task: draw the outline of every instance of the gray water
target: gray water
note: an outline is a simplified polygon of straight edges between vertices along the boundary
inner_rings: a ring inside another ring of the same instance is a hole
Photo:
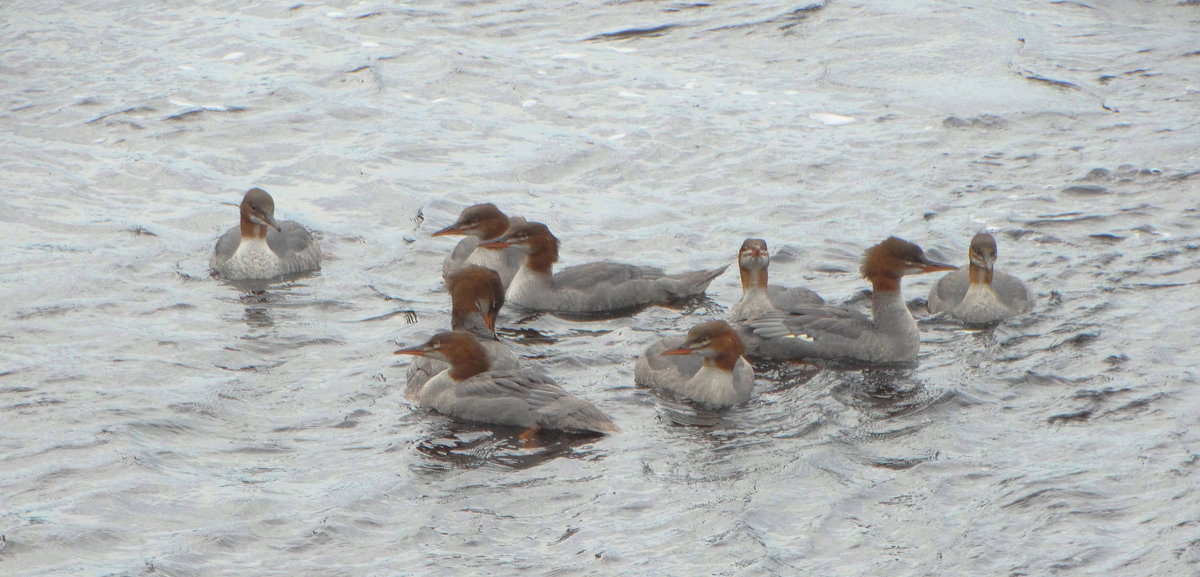
[[[0,220],[0,574],[38,576],[166,575],[1194,575],[1200,572],[1200,393],[1197,382],[1200,191],[1200,8],[1193,2],[870,1],[693,3],[677,2],[150,3],[23,1],[0,6]],[[729,263],[744,237],[764,237],[773,249],[773,280],[809,286],[833,301],[862,297],[856,262],[863,249],[894,233],[961,264],[974,231],[995,230],[1003,269],[1027,280],[1037,300],[1033,312],[993,329],[967,329],[928,317],[921,305],[933,275],[905,280],[925,341],[916,370],[835,372],[790,365],[761,367],[755,399],[725,413],[699,413],[633,386],[633,363],[646,345],[722,313],[740,294],[735,273],[716,279],[707,302],[588,324],[506,310],[499,326],[522,355],[613,416],[624,432],[605,438],[550,437],[525,445],[511,431],[453,423],[403,400],[404,359],[390,353],[448,326],[448,304],[438,271],[453,241],[428,237],[468,204],[485,201],[549,225],[563,241],[562,265],[607,258],[683,270]],[[316,229],[326,257],[321,273],[252,293],[210,278],[207,264],[215,239],[238,219],[235,205],[252,185],[274,193],[278,215]]]

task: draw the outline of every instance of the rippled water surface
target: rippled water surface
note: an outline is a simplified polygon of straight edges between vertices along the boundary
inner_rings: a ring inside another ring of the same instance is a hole
[[[1193,575],[1200,571],[1200,396],[1195,352],[1200,349],[1200,185],[1200,9],[1195,2],[868,1],[692,3],[688,2],[138,3],[15,1],[0,7],[0,220],[0,574],[11,575]],[[730,411],[708,414],[633,386],[634,359],[654,340],[723,314],[740,292],[735,273],[716,279],[707,302],[588,323],[504,311],[501,332],[526,357],[614,417],[624,432],[603,439],[544,436],[526,444],[513,431],[457,424],[403,400],[404,359],[390,354],[449,325],[439,266],[454,242],[429,235],[481,200],[549,225],[563,241],[563,265],[607,258],[692,270],[730,262],[744,237],[763,237],[772,245],[774,281],[808,285],[835,302],[862,297],[856,261],[864,248],[895,233],[941,257],[963,263],[969,236],[987,226],[1000,240],[1000,267],[1029,281],[1037,301],[1033,312],[993,329],[967,329],[927,316],[922,303],[933,277],[905,281],[924,334],[919,368],[833,372],[796,365],[761,366],[755,399]],[[218,235],[237,221],[236,202],[253,185],[274,193],[278,214],[318,230],[326,259],[321,273],[252,293],[209,278],[207,260]]]

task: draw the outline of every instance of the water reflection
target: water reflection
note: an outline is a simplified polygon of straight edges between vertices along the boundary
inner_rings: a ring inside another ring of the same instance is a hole
[[[582,337],[597,337],[613,332],[607,329],[595,330],[584,330],[576,329],[558,332],[557,331],[541,330],[530,328],[497,328],[497,334],[504,337],[504,341],[522,345],[549,345],[557,343],[561,340]]]
[[[416,444],[416,451],[436,464],[455,469],[473,469],[483,467],[493,467],[517,470],[529,469],[559,458],[595,460],[605,454],[593,445],[604,436],[573,434],[547,430],[539,431],[528,438],[522,438],[523,430],[519,428],[481,425],[448,420],[446,425],[437,429]]]
[[[714,410],[688,401],[678,397],[668,390],[655,389],[651,391],[655,398],[660,419],[670,424],[684,426],[716,428],[728,424],[727,417],[730,412]]]
[[[953,392],[933,390],[924,382],[913,378],[914,370],[910,368],[877,368],[863,370],[857,373],[846,371],[830,391],[831,397],[848,407],[855,409],[875,420],[886,419],[902,415],[916,413],[945,402],[955,396]]]
[[[306,284],[294,281],[304,274],[266,281],[260,280],[226,281],[224,283],[242,293],[237,299],[244,307],[243,321],[252,329],[262,329],[274,327],[276,323],[275,313],[283,307],[307,307],[342,308],[342,304],[335,301],[318,301],[296,298],[302,296],[309,296],[301,292],[310,287]]]
[[[823,370],[811,362],[782,360],[768,360],[755,358],[751,360],[756,379],[764,379],[773,385],[767,392],[772,393],[778,393],[807,384]]]
[[[244,309],[243,321],[250,327],[254,329],[264,329],[274,326],[274,320],[270,308],[263,306],[249,306]]]

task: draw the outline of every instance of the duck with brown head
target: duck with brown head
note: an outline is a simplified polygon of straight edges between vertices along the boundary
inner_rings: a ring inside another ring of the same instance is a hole
[[[997,255],[996,241],[990,233],[982,232],[973,236],[968,253],[969,259],[968,269],[955,271],[943,276],[931,289],[928,299],[928,307],[931,313],[944,313],[964,323],[973,324],[984,324],[997,322],[1028,311],[1032,304],[1026,285],[1018,278],[1005,272],[993,270]]]
[[[552,267],[558,259],[559,241],[543,223],[527,222],[511,226],[507,234],[479,246],[493,248],[518,247],[526,256],[505,294],[508,302],[536,311],[567,313],[609,313],[701,295],[715,277],[721,274],[726,267],[667,275],[659,268],[612,262],[597,262],[574,266],[555,274]]]
[[[743,403],[751,397],[754,381],[753,369],[743,357],[745,349],[739,336],[729,324],[719,320],[702,323],[693,327],[684,338],[667,338],[652,346],[638,359],[635,368],[635,382],[644,386],[669,390],[711,408],[724,408]]]
[[[910,363],[916,360],[920,342],[918,327],[901,296],[900,285],[903,276],[958,268],[929,260],[919,246],[897,237],[891,237],[865,251],[859,272],[872,284],[872,318],[840,307],[816,306],[789,313],[772,313],[747,322],[754,336],[761,340],[753,352],[758,356],[777,359],[826,359],[872,363]]]
[[[525,428],[529,431],[544,429],[578,433],[615,433],[619,430],[612,420],[593,405],[565,391],[553,380],[538,371],[527,368],[508,370],[493,370],[488,356],[474,335],[464,330],[436,334],[421,346],[398,350],[395,354],[427,357],[447,363],[449,368],[430,379],[415,397],[419,404],[451,417],[468,421]]]
[[[446,285],[452,304],[450,325],[452,330],[469,332],[476,336],[487,355],[493,368],[497,370],[517,369],[520,365],[519,359],[510,347],[500,341],[495,332],[495,324],[497,316],[504,303],[504,291],[498,274],[493,270],[476,266],[466,266],[446,277]],[[418,394],[427,381],[449,367],[445,363],[427,356],[414,359],[407,372],[405,397],[415,401]]]
[[[305,227],[293,221],[276,222],[274,218],[274,201],[270,194],[259,188],[252,188],[245,194],[240,206],[240,224],[232,228],[218,240],[210,265],[217,275],[225,280],[265,280],[320,269],[321,254],[319,244]]]
[[[503,286],[507,287],[519,268],[523,255],[519,250],[512,248],[484,248],[479,245],[484,241],[494,239],[502,235],[514,224],[526,222],[522,217],[511,217],[502,212],[493,203],[483,203],[470,206],[464,209],[455,222],[433,233],[431,237],[452,236],[465,236],[443,262],[443,277],[447,276],[465,266],[475,265],[495,270],[500,276]]]

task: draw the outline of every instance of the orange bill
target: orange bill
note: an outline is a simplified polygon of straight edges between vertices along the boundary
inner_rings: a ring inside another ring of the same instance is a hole
[[[679,348],[668,350],[661,353],[661,356],[679,356],[692,354],[695,352],[691,349],[686,347],[679,347]]]

